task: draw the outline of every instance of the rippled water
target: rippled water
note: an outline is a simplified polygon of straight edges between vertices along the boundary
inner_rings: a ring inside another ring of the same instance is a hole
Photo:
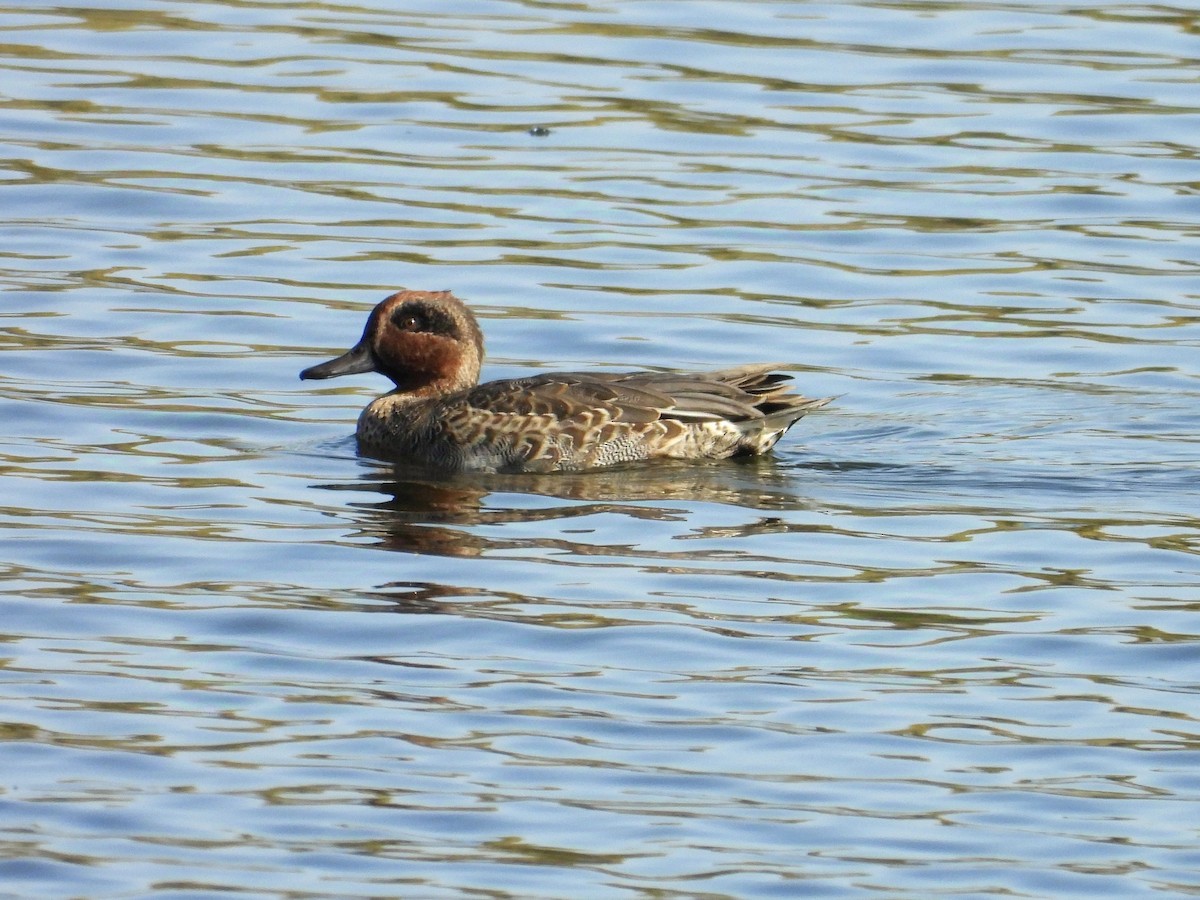
[[[1152,896],[1200,894],[1200,679],[1200,488],[1199,17],[1194,7],[1119,3],[485,2],[359,5],[147,2],[0,6],[0,304],[4,598],[0,598],[0,893],[17,896],[466,896],[514,897]],[[358,409],[385,385],[374,377],[300,384],[297,371],[350,345],[371,305],[397,286],[454,290],[474,304],[489,338],[488,378],[545,368],[690,368],[782,359],[808,395],[839,395],[835,405],[802,421],[770,459],[571,476],[422,479],[356,456],[350,436]]]

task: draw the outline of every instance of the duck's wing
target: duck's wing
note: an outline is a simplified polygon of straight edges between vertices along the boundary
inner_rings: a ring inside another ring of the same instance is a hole
[[[651,390],[670,399],[671,407],[660,409],[660,417],[685,421],[721,421],[756,424],[765,418],[783,418],[789,425],[808,411],[827,404],[833,398],[817,399],[808,398],[791,391],[792,376],[775,371],[776,364],[761,364],[697,373],[632,373],[617,377],[621,383],[630,387]]]
[[[646,424],[663,421],[694,423],[722,421],[736,423],[796,413],[791,420],[830,401],[809,399],[790,390],[791,376],[774,371],[772,365],[757,365],[699,373],[628,372],[624,373],[554,373],[489,382],[451,397],[451,406],[476,419],[532,418],[565,424],[578,420]]]
[[[475,415],[482,416],[548,419],[563,423],[582,417],[590,419],[598,416],[607,420],[633,423],[657,421],[662,410],[672,404],[670,396],[647,385],[625,382],[621,376],[596,375],[589,373],[552,373],[541,375],[489,382],[470,389],[451,399]]]

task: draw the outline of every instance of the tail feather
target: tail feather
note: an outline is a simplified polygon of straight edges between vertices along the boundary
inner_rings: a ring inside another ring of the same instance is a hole
[[[763,413],[762,417],[743,420],[737,423],[742,435],[738,451],[744,453],[763,454],[770,450],[794,424],[810,412],[828,405],[834,398],[806,398],[796,394],[785,394],[777,399],[757,404],[759,411]]]

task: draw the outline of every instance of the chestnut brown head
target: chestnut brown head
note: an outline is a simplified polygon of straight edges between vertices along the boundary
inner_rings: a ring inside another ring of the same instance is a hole
[[[373,308],[359,343],[341,356],[300,372],[301,379],[321,379],[373,371],[383,374],[394,382],[398,390],[436,396],[472,386],[477,383],[483,355],[483,336],[475,320],[465,305],[448,291],[435,292],[403,290],[392,295]]]

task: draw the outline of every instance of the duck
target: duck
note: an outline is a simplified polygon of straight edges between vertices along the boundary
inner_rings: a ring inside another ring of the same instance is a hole
[[[300,371],[300,380],[315,380],[372,372],[390,378],[395,389],[369,402],[358,419],[356,433],[360,453],[382,460],[414,463],[450,472],[575,472],[658,459],[695,460],[766,454],[800,418],[834,399],[810,399],[789,390],[790,375],[773,371],[774,365],[749,365],[703,372],[556,372],[478,383],[484,354],[484,336],[470,308],[449,291],[397,290],[370,311],[361,339],[343,355]]]

